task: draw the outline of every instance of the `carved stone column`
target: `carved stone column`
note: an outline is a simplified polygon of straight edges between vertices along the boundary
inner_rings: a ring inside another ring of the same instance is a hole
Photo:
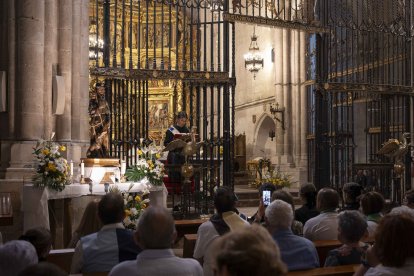
[[[284,34],[283,39],[284,54],[283,59],[283,99],[282,106],[285,107],[285,129],[283,143],[283,154],[282,163],[286,164],[291,162],[291,154],[292,132],[292,117],[291,98],[292,66],[291,62],[292,56],[292,37],[291,30],[283,30]]]
[[[80,99],[79,108],[79,135],[78,139],[82,142],[89,144],[89,118],[88,114],[89,92],[89,0],[82,0],[80,4],[80,36],[79,51],[81,56],[79,62],[80,66],[79,67],[79,95]]]
[[[72,116],[71,108],[72,76],[72,0],[58,0],[59,18],[59,22],[58,31],[59,35],[58,46],[58,58],[59,66],[58,73],[64,77],[66,94],[65,95],[65,103],[64,114],[57,116],[56,125],[57,135],[57,139],[61,141],[71,141],[71,114]]]
[[[43,101],[44,109],[44,114],[47,114],[44,118],[44,137],[49,137],[51,133],[55,131],[56,116],[52,116],[52,79],[53,75],[56,75],[58,59],[57,53],[58,43],[58,5],[57,1],[53,0],[45,0],[45,42],[44,49],[45,53],[44,70],[44,97]]]
[[[80,70],[81,52],[78,50],[76,50],[80,44],[80,40],[81,34],[80,35],[81,23],[81,0],[73,0],[72,5],[72,45],[73,53],[72,51],[71,78],[71,86],[72,90],[71,97],[71,138],[77,140],[79,139],[79,134],[80,127],[79,123],[80,115],[80,82],[79,84]],[[88,98],[84,98],[85,102]]]
[[[43,133],[43,128],[44,110],[43,106],[44,74],[44,29],[45,9],[44,0],[35,1],[27,0],[20,0],[16,2],[17,14],[17,73],[20,79],[16,84],[16,138],[19,140],[36,140],[42,137]]]
[[[283,41],[284,37],[284,29],[276,29],[275,42],[275,61],[278,61],[275,72],[275,101],[281,105],[283,102],[283,88],[284,90],[283,83],[283,73],[284,69],[283,64],[284,49],[284,45]],[[284,130],[280,127],[280,123],[276,122],[276,138],[275,136],[276,144],[276,154],[279,158],[283,154],[284,150],[283,146],[284,136]]]

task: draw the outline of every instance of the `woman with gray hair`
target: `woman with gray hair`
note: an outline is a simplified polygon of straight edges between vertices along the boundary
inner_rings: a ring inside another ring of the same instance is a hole
[[[341,212],[338,216],[338,239],[343,245],[336,249],[330,251],[325,262],[325,266],[334,266],[354,264],[361,264],[361,258],[365,253],[368,247],[368,245],[360,241],[365,237],[368,236],[367,223],[364,217],[357,211],[352,211],[347,211]]]

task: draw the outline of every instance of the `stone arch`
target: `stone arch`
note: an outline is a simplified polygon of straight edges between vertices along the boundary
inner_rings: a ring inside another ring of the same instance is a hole
[[[274,155],[276,151],[275,145],[275,140],[271,141],[269,137],[269,130],[275,130],[276,126],[275,122],[271,116],[267,113],[263,113],[260,117],[255,126],[254,135],[254,142],[253,157],[262,157],[267,156],[265,157],[269,158]]]

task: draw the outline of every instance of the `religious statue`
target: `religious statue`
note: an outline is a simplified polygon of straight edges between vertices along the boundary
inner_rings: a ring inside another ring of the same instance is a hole
[[[89,120],[90,130],[91,144],[87,152],[87,158],[102,158],[107,157],[107,153],[109,149],[109,135],[110,121],[111,119],[109,106],[105,98],[105,88],[102,84],[98,83],[96,86],[96,90],[95,94],[91,97],[88,110],[90,118]]]

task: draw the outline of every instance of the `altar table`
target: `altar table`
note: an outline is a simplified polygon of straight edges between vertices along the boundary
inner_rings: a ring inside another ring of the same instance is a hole
[[[65,186],[64,190],[60,192],[46,188],[44,189],[34,187],[33,184],[27,184],[23,186],[22,201],[22,210],[24,213],[24,231],[36,227],[42,226],[50,230],[48,203],[48,200],[55,199],[63,199],[74,198],[89,195],[105,195],[105,188],[103,184],[93,185],[92,194],[89,190],[89,184],[73,184]],[[129,192],[141,192],[147,189],[150,191],[149,197],[151,206],[161,206],[166,207],[166,203],[168,192],[164,185],[160,186],[151,186],[148,181],[145,179],[139,182],[135,182],[133,187]],[[109,187],[117,186],[120,191],[127,191],[131,183],[125,183],[112,184]]]

